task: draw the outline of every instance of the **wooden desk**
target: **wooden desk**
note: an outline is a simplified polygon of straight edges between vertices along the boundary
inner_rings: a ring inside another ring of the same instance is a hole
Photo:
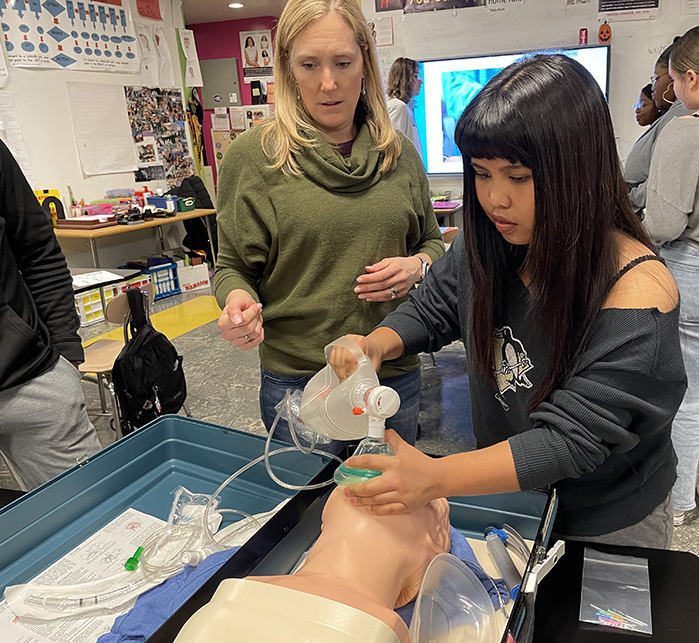
[[[95,269],[100,267],[98,252],[98,239],[105,237],[129,233],[133,231],[156,227],[158,231],[161,247],[164,251],[164,244],[161,226],[180,221],[203,217],[216,213],[216,209],[196,209],[188,212],[180,212],[175,216],[164,218],[158,218],[135,225],[116,225],[92,230],[78,229],[56,228],[55,233],[58,239],[67,238],[83,239],[89,241]],[[212,256],[216,260],[215,250],[213,243],[212,233],[208,219],[204,219],[211,246]]]

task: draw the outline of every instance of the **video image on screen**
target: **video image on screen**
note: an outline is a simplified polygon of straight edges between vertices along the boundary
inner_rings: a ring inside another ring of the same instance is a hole
[[[499,69],[473,69],[475,70],[452,71],[442,73],[442,129],[443,133],[442,154],[445,161],[453,160],[460,161],[461,156],[454,139],[454,133],[457,121],[465,108],[486,83],[500,71]]]
[[[523,53],[419,62],[423,83],[422,91],[414,100],[414,112],[423,150],[423,160],[428,174],[460,174],[463,170],[462,158],[454,139],[456,124],[466,106],[487,83],[504,68],[524,56],[532,55],[538,52],[521,52]],[[555,50],[577,60],[589,70],[606,96],[609,71],[609,46],[593,46],[582,48]]]

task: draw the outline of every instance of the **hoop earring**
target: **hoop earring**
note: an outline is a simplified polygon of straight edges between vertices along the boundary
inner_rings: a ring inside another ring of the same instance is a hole
[[[670,83],[663,94],[662,97],[665,102],[669,103],[672,101],[669,101],[666,97],[667,92],[672,88],[674,87],[674,81]]]

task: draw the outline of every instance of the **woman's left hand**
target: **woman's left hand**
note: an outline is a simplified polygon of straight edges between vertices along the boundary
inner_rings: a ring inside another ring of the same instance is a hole
[[[345,494],[356,507],[364,507],[366,511],[374,515],[389,515],[407,513],[417,510],[432,500],[442,496],[439,485],[440,479],[437,460],[424,454],[401,439],[399,435],[391,430],[386,430],[386,439],[394,450],[394,456],[374,455],[362,455],[349,458],[344,465],[350,468],[364,468],[382,471],[382,475],[363,483],[345,487]]]
[[[356,278],[359,285],[353,291],[359,295],[359,299],[363,299],[373,302],[381,302],[390,301],[407,295],[410,289],[420,278],[422,271],[422,260],[416,256],[409,257],[394,257],[386,258],[379,262],[366,267],[367,273]]]

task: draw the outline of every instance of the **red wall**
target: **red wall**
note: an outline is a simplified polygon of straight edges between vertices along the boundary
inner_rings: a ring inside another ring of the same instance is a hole
[[[239,35],[240,31],[272,30],[276,29],[277,17],[266,17],[189,25],[188,27],[194,32],[198,56],[202,60],[207,60],[237,57],[241,96],[243,105],[251,105],[251,95],[250,84],[243,83],[243,69]],[[211,115],[214,110],[204,110],[203,134],[208,164],[212,166],[215,180],[216,174],[213,146],[211,140]]]

